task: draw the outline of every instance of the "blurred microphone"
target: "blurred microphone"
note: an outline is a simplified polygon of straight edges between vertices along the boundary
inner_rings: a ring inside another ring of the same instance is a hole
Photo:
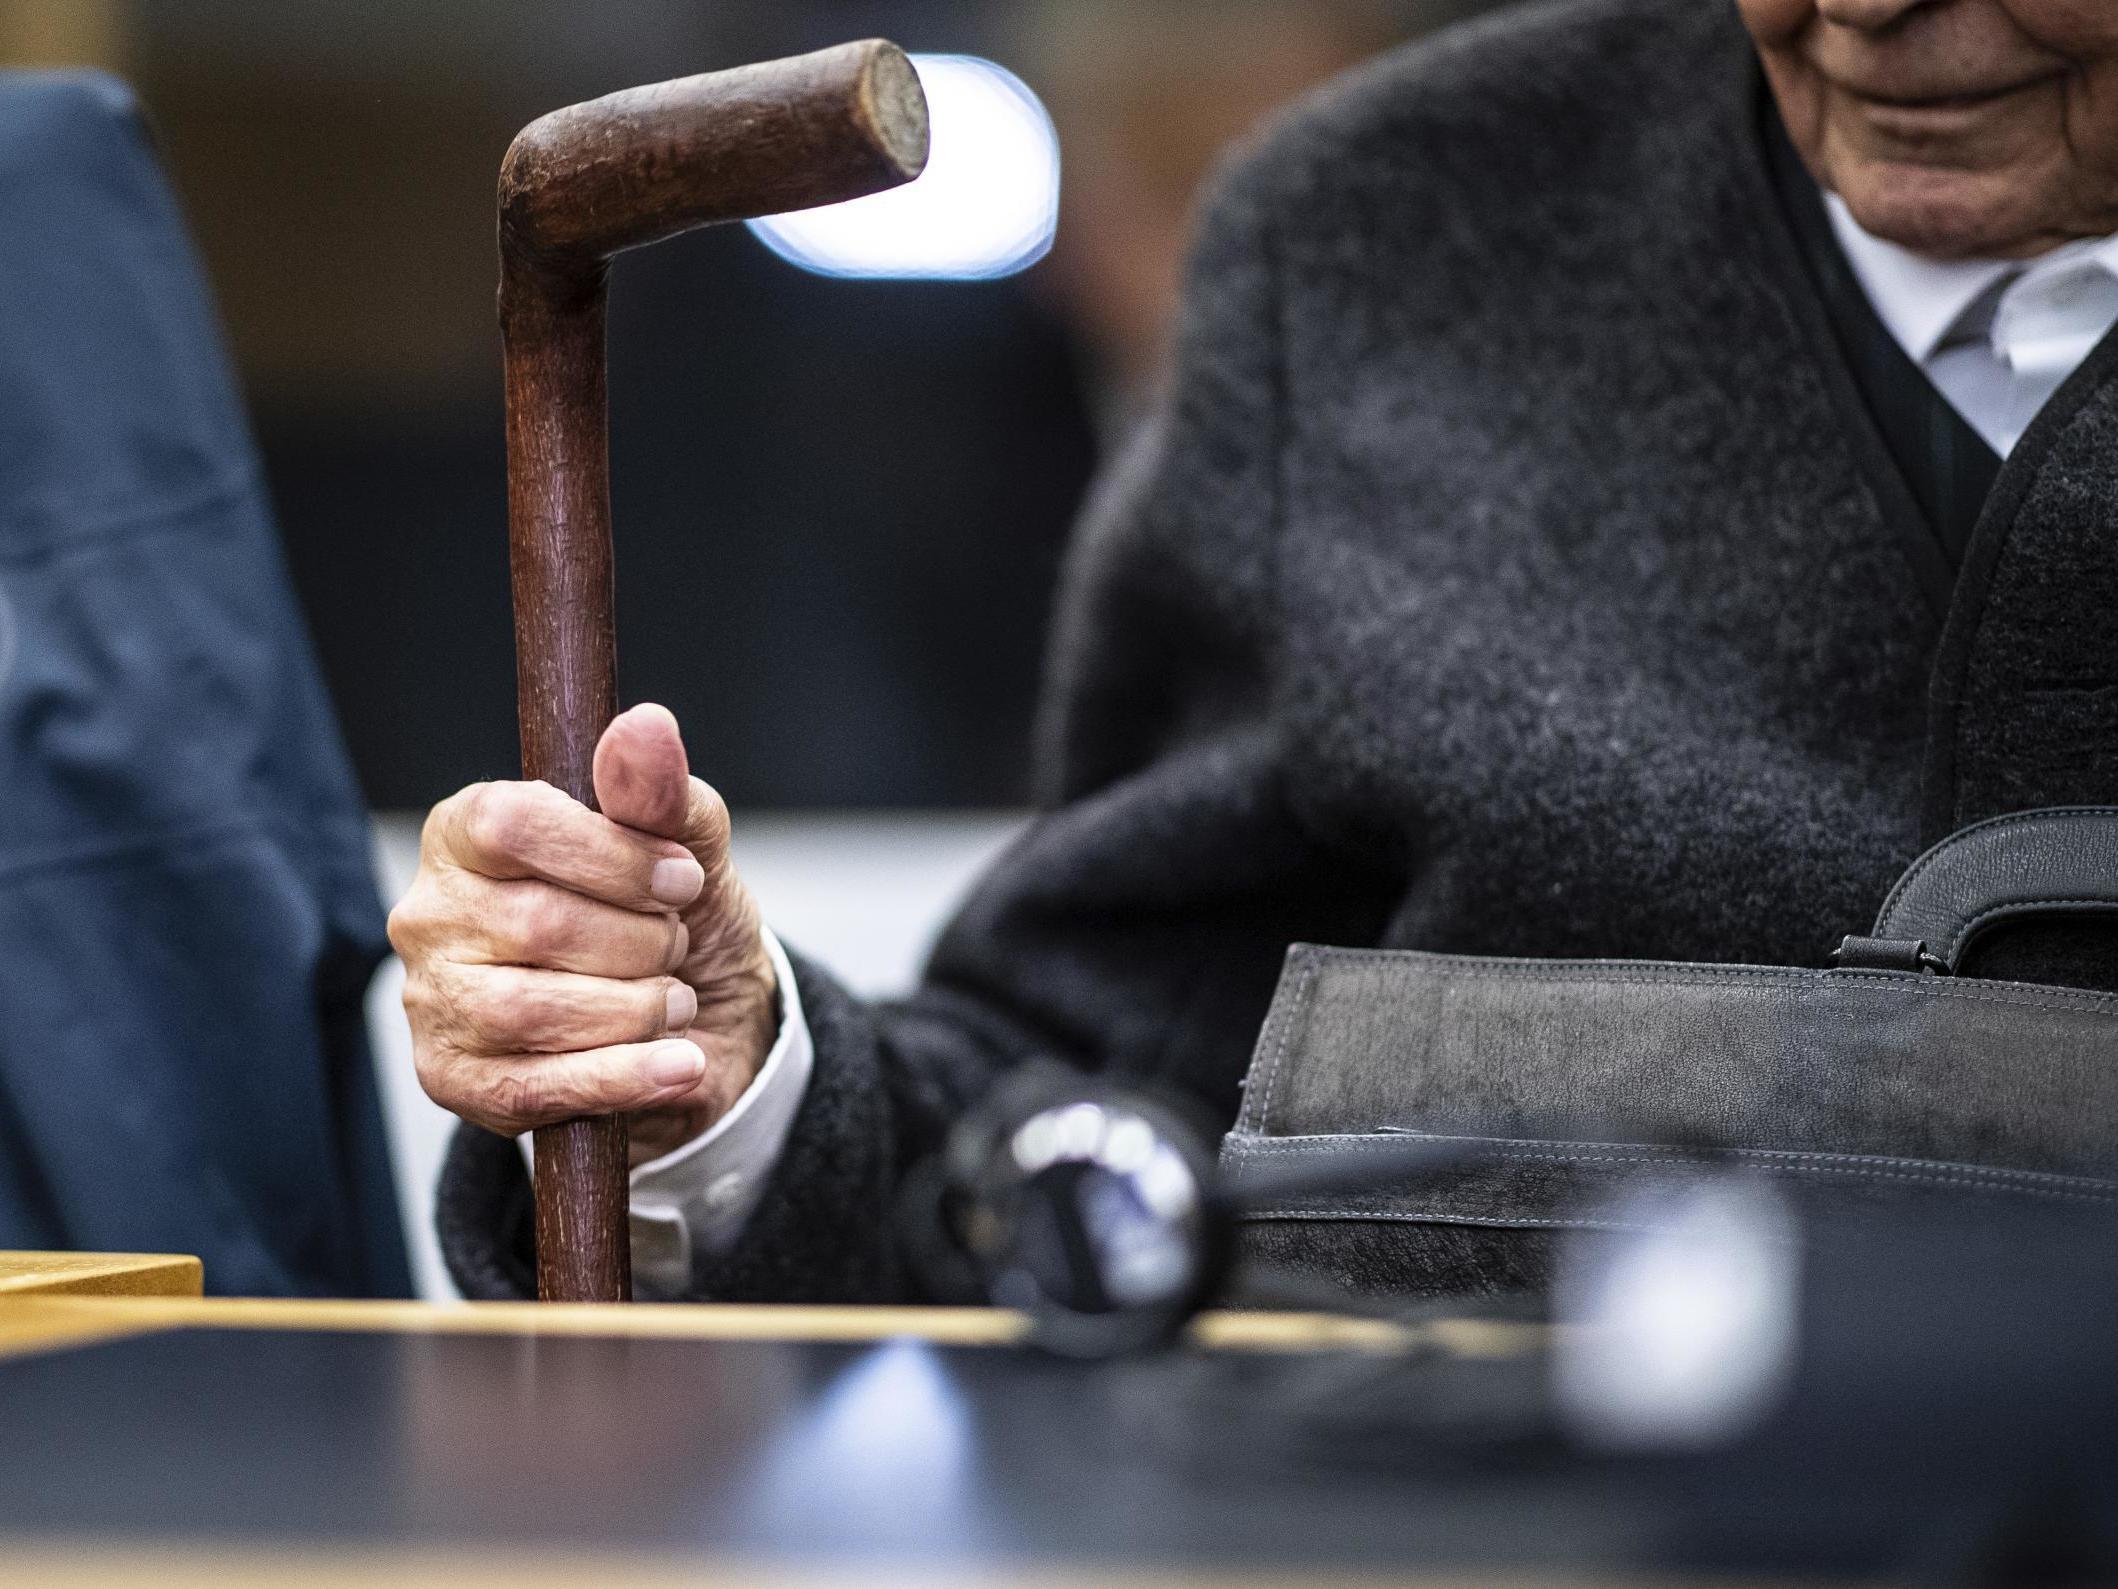
[[[1408,1135],[1400,1146],[1327,1165],[1251,1167],[1237,1183],[1220,1175],[1207,1134],[1171,1104],[1042,1063],[1008,1077],[953,1130],[942,1154],[913,1172],[899,1214],[904,1243],[922,1280],[938,1296],[1019,1310],[1030,1318],[1033,1343],[1063,1356],[1108,1358],[1166,1343],[1224,1292],[1237,1222],[1245,1210],[1291,1198],[1360,1190],[1459,1164],[1465,1154],[1457,1145]],[[1356,1299],[1332,1292],[1332,1303],[1351,1308]]]

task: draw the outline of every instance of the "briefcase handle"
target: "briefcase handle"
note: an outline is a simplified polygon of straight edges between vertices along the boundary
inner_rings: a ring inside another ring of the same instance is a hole
[[[1841,947],[1837,963],[1844,968],[1957,971],[1967,947],[1988,928],[2022,917],[2118,913],[2118,807],[2061,807],[2020,812],[1985,820],[1951,834],[1920,857],[1892,888],[1869,938],[1849,937]]]

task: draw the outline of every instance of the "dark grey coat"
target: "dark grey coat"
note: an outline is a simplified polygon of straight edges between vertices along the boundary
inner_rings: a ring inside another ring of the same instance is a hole
[[[1757,69],[1727,0],[1582,0],[1520,11],[1383,59],[1318,97],[1234,163],[1207,210],[1192,273],[1174,398],[1101,492],[1075,548],[1053,647],[1044,731],[1046,812],[962,910],[910,1001],[864,1006],[812,964],[798,968],[820,1061],[786,1156],[739,1252],[708,1270],[707,1294],[726,1299],[891,1299],[907,1287],[885,1228],[894,1182],[1001,1069],[1040,1052],[1163,1084],[1225,1121],[1290,940],[1504,955],[1820,963],[1842,934],[1865,929],[1894,876],[1934,836],[1993,811],[2118,797],[2118,385],[2107,345],[2055,400],[2005,468],[1959,574],[1876,436],[1766,181],[1756,130]],[[441,1225],[455,1274],[474,1297],[526,1289],[527,1191],[511,1146],[466,1130],[445,1173]]]

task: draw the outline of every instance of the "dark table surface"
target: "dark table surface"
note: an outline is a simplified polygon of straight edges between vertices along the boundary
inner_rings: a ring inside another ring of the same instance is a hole
[[[0,1361],[0,1537],[126,1537],[210,1543],[550,1547],[709,1554],[747,1560],[881,1559],[950,1565],[1056,1563],[1183,1567],[1418,1569],[1496,1563],[1574,1567],[1642,1561],[1655,1546],[1617,1476],[1424,1449],[1346,1452],[1259,1438],[1261,1398],[1362,1395],[1362,1377],[1386,1371],[1368,1353],[1315,1358],[1187,1352],[1118,1367],[1082,1367],[1012,1348],[943,1346],[906,1338],[865,1344],[269,1331],[188,1328]]]
[[[549,1564],[650,1560],[715,1583],[988,1582],[1029,1573],[1042,1583],[1345,1582],[1347,1575],[1437,1581],[1950,1581],[1963,1564],[2104,1561],[2101,1442],[2106,1409],[2067,1341],[2102,1342],[2095,1287],[2038,1334],[2002,1292],[2014,1345],[1994,1354],[1963,1307],[1902,1314],[1839,1307],[1804,1324],[1817,1349],[1770,1420],[1722,1449],[1622,1458],[1581,1449],[1554,1416],[1543,1329],[1450,1324],[1357,1337],[1330,1320],[1299,1328],[1233,1318],[1255,1350],[1182,1349],[1101,1366],[1058,1361],[1014,1344],[1009,1316],[850,1310],[423,1308],[354,1304],[47,1300],[0,1307],[0,1404],[0,1581],[113,1582],[415,1583],[390,1563],[433,1553],[486,1570],[445,1583],[639,1579]],[[82,1575],[67,1565],[89,1554],[152,1547],[144,1569]],[[372,1564],[359,1579],[311,1570],[353,1557]],[[177,1581],[163,1565],[184,1555],[209,1564]],[[729,1576],[730,1563],[781,1576]]]

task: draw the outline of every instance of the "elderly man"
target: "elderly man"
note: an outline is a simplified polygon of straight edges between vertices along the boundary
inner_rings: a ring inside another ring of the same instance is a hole
[[[510,1133],[584,1111],[632,1113],[636,1272],[647,1295],[859,1300],[904,1294],[886,1217],[896,1179],[1001,1072],[1035,1055],[1154,1082],[1227,1119],[1286,944],[1297,939],[1484,954],[1817,963],[1928,840],[1988,813],[2118,795],[2118,688],[2107,624],[2118,589],[2118,358],[2103,343],[2118,301],[2118,7],[2077,0],[1592,0],[1524,9],[1384,59],[1325,92],[1235,163],[1204,216],[1171,397],[1101,493],[1074,554],[1054,644],[1044,733],[1046,813],[968,902],[911,1000],[872,1008],[772,941],[727,856],[728,815],[688,767],[676,722],[645,706],[612,724],[596,762],[601,817],[545,787],[483,784],[435,810],[420,880],[393,920],[427,1090],[466,1119],[445,1177],[441,1221],[458,1277],[473,1296],[526,1291],[527,1188]],[[2006,974],[2068,981],[2094,969],[2030,937]]]

